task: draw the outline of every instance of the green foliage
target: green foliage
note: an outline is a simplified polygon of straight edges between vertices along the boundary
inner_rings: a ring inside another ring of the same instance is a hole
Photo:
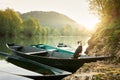
[[[0,36],[2,37],[6,36],[6,37],[10,36],[8,37],[23,36],[21,35],[30,36],[28,37],[36,35],[43,36],[50,36],[48,35],[53,36],[80,36],[87,35],[86,32],[85,28],[82,28],[84,27],[78,25],[77,23],[66,16],[55,12],[43,12],[35,11],[23,14],[18,13],[13,10],[8,8],[9,9],[3,10],[5,11],[0,10]],[[21,18],[22,16],[22,20]]]
[[[22,19],[25,20],[31,18],[36,18],[38,21],[41,27],[42,28],[46,28],[42,30],[44,31],[41,31],[41,35],[53,35],[60,36],[58,35],[65,36],[79,36],[88,35],[87,33],[88,31],[84,28],[82,27],[84,26],[81,26],[74,21],[68,17],[62,14],[61,14],[54,12],[50,12],[36,11],[32,11],[27,13],[21,14]],[[46,27],[47,25],[47,29]],[[49,30],[48,28],[49,26]]]
[[[120,23],[120,15],[118,15],[120,12],[120,7],[119,9],[120,5],[120,0],[91,0],[89,1],[90,3],[90,9],[94,12],[95,12],[100,16],[101,20],[101,22],[99,24],[94,37],[95,37],[94,39],[94,41],[96,37],[97,38],[96,41],[101,38],[104,37],[105,39],[105,36],[108,40],[108,43],[114,44],[115,45],[118,41],[119,43],[119,39],[116,39],[119,37]]]
[[[2,35],[5,36],[5,35],[8,36],[13,36],[17,35],[17,34],[20,30],[22,28],[20,28],[22,21],[18,14],[13,10],[8,8],[9,9],[7,9],[4,11],[1,10],[0,13],[0,33],[2,37]]]
[[[40,27],[38,22],[37,19],[30,18],[30,19],[24,21],[23,24],[23,33],[28,36],[32,36],[39,33],[37,32],[40,32]]]
[[[120,53],[119,54],[120,43],[120,0],[89,0],[90,4],[90,8],[92,11],[97,13],[101,20],[101,22],[97,25],[97,29],[93,36],[92,37],[89,41],[89,45],[90,45],[88,49],[89,49],[89,51],[95,47],[97,47],[98,49],[99,45],[101,45],[101,49],[99,49],[98,54],[101,50],[102,53],[114,56],[116,58],[112,59],[117,62],[120,62],[119,59],[120,55],[119,57]]]
[[[72,32],[72,27],[68,24],[65,26],[64,26],[62,30],[64,36],[65,35],[70,36]]]
[[[61,33],[59,29],[55,28],[53,29],[51,29],[51,35],[56,36],[61,36]]]
[[[119,13],[120,15],[120,0],[89,0],[90,6],[90,10],[93,10],[91,11],[99,15],[101,19],[105,19],[105,18],[109,19],[108,18],[110,19],[114,19],[118,17],[119,15],[120,17]]]

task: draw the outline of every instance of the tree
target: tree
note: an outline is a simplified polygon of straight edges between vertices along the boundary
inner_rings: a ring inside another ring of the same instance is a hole
[[[6,17],[5,19],[4,11],[0,11],[0,36],[5,36],[6,30],[6,25],[5,27],[6,21]]]
[[[40,26],[37,19],[31,18],[28,19],[23,22],[23,31],[25,35],[30,36],[34,35],[35,34],[40,30]]]
[[[107,17],[107,19],[110,18],[108,19],[113,19],[118,17],[119,15],[120,17],[119,13],[120,15],[120,0],[89,0],[90,6],[90,10],[92,10],[92,12],[97,13],[100,17],[102,19]]]
[[[62,34],[68,36],[72,35],[72,33],[73,29],[72,29],[71,25],[67,24],[62,28]]]
[[[8,8],[9,9],[7,9],[4,11],[0,11],[0,25],[1,27],[0,28],[1,32],[0,33],[6,35],[11,36],[15,36],[19,31],[17,30],[20,30],[20,25],[21,27],[22,20],[17,13],[13,10]]]
[[[46,31],[46,36],[50,35],[50,33],[51,29],[48,27],[44,27]]]
[[[51,30],[51,35],[56,36],[60,36],[61,34],[60,35],[60,30],[57,28],[55,28]]]
[[[47,34],[47,30],[43,27],[42,27],[40,32],[42,36],[45,36]]]

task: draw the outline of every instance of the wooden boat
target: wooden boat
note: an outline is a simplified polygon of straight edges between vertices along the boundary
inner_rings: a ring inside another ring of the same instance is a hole
[[[6,44],[7,48],[11,50],[11,51],[15,51],[19,53],[22,53],[30,55],[44,56],[48,56],[48,57],[52,55],[54,55],[54,57],[67,58],[68,58],[72,57],[74,53],[70,51],[65,51],[67,50],[60,49],[56,47],[51,46],[44,44],[40,44],[27,46],[23,46],[16,44],[12,44],[14,43],[10,44]],[[52,54],[55,52],[60,53],[58,54]],[[68,54],[70,55],[65,55]]]
[[[9,48],[17,51],[20,52],[30,55],[37,55],[40,56],[38,55],[42,56],[46,56],[48,52],[46,50],[34,47],[30,46],[24,46],[12,43],[11,44],[7,43],[6,46],[10,47]]]
[[[40,56],[32,55],[24,54],[15,50],[13,50],[9,49],[12,51],[17,55],[25,58],[28,59],[38,62],[44,64],[54,67],[68,71],[73,72],[74,72],[79,68],[85,63],[94,62],[98,60],[104,60],[110,57],[100,56],[91,56],[81,57],[78,59],[74,59],[70,58],[73,56],[73,53],[71,52],[59,49],[55,50],[52,49],[51,51],[49,48],[48,53],[50,55],[44,56]],[[44,47],[43,45],[42,47]]]
[[[6,62],[7,61],[13,64],[28,70],[41,74],[39,75],[34,75],[36,76],[32,75],[26,75],[15,73],[14,74],[21,76],[28,77],[29,78],[36,79],[34,80],[38,79],[43,80],[41,79],[46,80],[51,80],[49,79],[55,80],[57,77],[58,79],[59,80],[66,76],[71,74],[71,72],[66,71],[56,68],[52,67],[39,63],[35,61],[33,61],[29,59],[23,57],[13,54],[11,55],[7,53],[1,52],[0,51],[0,55],[6,58]]]

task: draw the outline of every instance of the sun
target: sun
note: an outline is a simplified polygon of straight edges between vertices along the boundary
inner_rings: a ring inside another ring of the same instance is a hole
[[[77,17],[76,21],[80,24],[83,25],[86,29],[91,31],[95,29],[96,24],[100,22],[99,18],[98,17],[93,15],[87,14],[88,15],[80,16],[82,17],[78,19]]]
[[[84,24],[85,28],[89,30],[94,30],[97,23],[101,22],[100,21],[98,18],[94,17],[93,18],[89,18],[91,19],[85,21]]]

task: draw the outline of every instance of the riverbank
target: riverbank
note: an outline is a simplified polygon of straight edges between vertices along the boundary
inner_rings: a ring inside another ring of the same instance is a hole
[[[109,64],[105,62],[101,61],[97,61],[99,62],[86,63],[79,69],[73,74],[69,76],[68,76],[61,80],[119,80],[120,78],[120,64],[115,65],[113,64]]]

